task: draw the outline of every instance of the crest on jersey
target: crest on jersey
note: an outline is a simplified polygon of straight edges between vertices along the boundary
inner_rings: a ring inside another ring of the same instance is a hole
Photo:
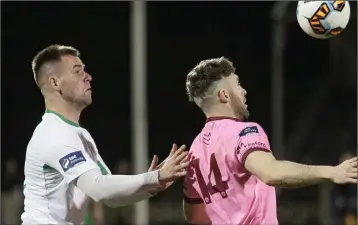
[[[97,157],[96,156],[97,154],[94,146],[92,142],[88,141],[83,134],[79,134],[79,136],[81,140],[85,150],[88,154],[92,160],[97,161]]]
[[[259,133],[258,130],[257,126],[249,126],[251,127],[247,127],[242,130],[239,134],[239,137],[241,137],[252,134],[257,134]]]

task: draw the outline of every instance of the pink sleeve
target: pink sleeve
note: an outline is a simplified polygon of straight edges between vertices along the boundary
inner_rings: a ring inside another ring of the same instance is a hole
[[[184,201],[190,204],[198,204],[203,203],[203,201],[200,195],[196,190],[194,186],[194,184],[196,181],[196,179],[194,175],[194,168],[193,166],[189,166],[187,170],[187,173],[184,179],[183,194],[184,192]]]
[[[238,142],[237,146],[236,153],[238,159],[241,164],[244,165],[247,156],[252,152],[258,150],[264,151],[271,152],[270,147],[270,145],[266,134],[262,127],[259,124],[255,123],[249,123],[241,130],[240,131],[238,137]]]

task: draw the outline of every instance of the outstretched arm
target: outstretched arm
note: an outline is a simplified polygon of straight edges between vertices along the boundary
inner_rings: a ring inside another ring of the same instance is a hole
[[[139,192],[131,196],[125,198],[125,197],[109,199],[102,202],[106,205],[113,208],[126,205],[131,204],[142,201],[151,197],[155,195],[156,193],[157,192],[148,191],[145,191],[141,192],[143,193]],[[153,160],[149,169],[148,172],[153,171],[156,169],[158,169],[160,168],[157,168],[158,158],[156,155],[153,158]]]
[[[245,166],[248,171],[269,185],[287,188],[298,188],[316,184],[327,181],[331,181],[339,184],[348,183],[357,183],[357,158],[350,159],[335,167],[331,166],[317,166],[305,165],[293,162],[280,160],[276,160],[271,151],[267,136],[261,126],[256,123],[247,123],[247,126],[239,132],[237,146],[237,158],[240,164]]]
[[[76,183],[77,187],[97,202],[103,202],[111,206],[115,206],[134,203],[143,200],[152,196],[149,192],[155,190],[163,183],[173,181],[179,177],[184,176],[187,172],[182,170],[187,167],[188,163],[186,159],[187,152],[185,151],[185,146],[182,146],[172,155],[160,169],[137,175],[102,175],[99,169],[93,169],[83,174],[78,178]]]
[[[269,185],[286,188],[298,188],[313,185],[327,181],[331,181],[338,184],[349,183],[357,183],[357,157],[348,160],[337,166],[316,166],[306,165],[288,161],[276,160],[274,156],[271,153],[262,151],[252,151],[247,157],[245,161],[245,168],[254,175],[261,179],[264,182]]]
[[[89,196],[96,202],[102,202],[109,206],[116,206],[115,202],[120,202],[119,206],[120,205],[130,204],[138,201],[138,195],[142,195],[150,190],[155,189],[159,184],[158,171],[154,171],[137,175],[102,175],[100,169],[94,169],[87,172],[80,176],[77,180],[77,187]]]

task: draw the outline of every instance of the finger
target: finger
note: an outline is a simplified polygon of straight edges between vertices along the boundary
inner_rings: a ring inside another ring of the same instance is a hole
[[[177,149],[173,156],[174,157],[176,157],[182,153],[186,148],[186,147],[187,146],[183,145],[178,149]]]
[[[177,166],[176,167],[175,169],[180,171],[181,170],[185,169],[189,166],[189,162],[184,162],[182,163]]]
[[[170,152],[169,157],[172,157],[177,150],[177,145],[174,143],[172,146],[172,148]]]
[[[357,162],[357,157],[357,156],[350,159],[346,160],[351,163],[356,162]]]
[[[347,183],[352,183],[357,184],[357,179],[352,178],[348,178],[347,181]]]
[[[350,162],[349,165],[354,167],[357,168],[358,164],[358,162],[356,161],[352,161],[354,162]]]
[[[357,173],[358,172],[357,169],[358,171],[357,167],[353,167],[355,168],[352,168],[348,171],[352,173]]]
[[[174,168],[174,171],[180,171],[185,169],[189,166],[189,162],[184,162],[180,164],[175,166],[174,166],[173,170]]]
[[[349,172],[348,177],[353,178],[357,178],[357,173],[350,173]]]
[[[177,164],[181,162],[182,161],[188,161],[187,157],[188,153],[189,152],[185,151],[183,152],[175,158],[175,163],[177,163]]]
[[[190,160],[188,156],[187,156],[182,160],[181,160],[179,164],[185,163],[186,162],[190,162]],[[189,156],[189,153],[188,154]]]
[[[155,155],[154,155],[150,166],[149,169],[149,171],[153,170],[157,167],[158,161],[158,157]]]
[[[167,157],[165,160],[160,163],[160,164],[156,167],[160,169],[166,162],[168,159]]]
[[[187,172],[186,170],[182,170],[184,171],[177,172],[175,175],[175,177],[179,178],[180,177],[186,176]]]
[[[154,165],[157,166],[159,161],[159,159],[157,155],[154,155],[153,158]]]
[[[148,170],[151,171],[154,167],[154,162],[155,164],[154,159],[154,155],[153,158],[151,162],[150,166]]]

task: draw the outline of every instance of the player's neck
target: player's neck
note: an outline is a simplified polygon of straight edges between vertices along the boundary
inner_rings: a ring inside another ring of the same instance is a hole
[[[46,111],[47,110],[49,110],[57,113],[58,114],[59,114],[68,120],[73,122],[77,124],[79,124],[79,120],[81,113],[82,110],[81,110],[74,106],[65,102],[56,102],[56,104],[52,103],[49,102],[45,100]]]
[[[238,119],[236,115],[232,112],[225,110],[217,110],[215,111],[205,112],[205,114],[207,118],[218,117],[225,117]]]

